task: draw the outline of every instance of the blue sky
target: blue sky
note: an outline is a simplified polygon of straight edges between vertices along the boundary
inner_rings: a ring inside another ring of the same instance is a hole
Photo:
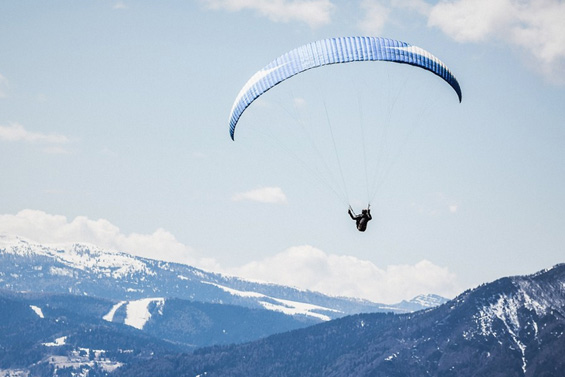
[[[464,289],[507,275],[530,273],[563,261],[565,241],[565,122],[565,4],[557,0],[351,1],[309,0],[247,1],[225,0],[177,1],[57,1],[52,2],[8,1],[0,3],[0,197],[0,231],[45,243],[87,242],[136,254],[192,264],[205,269],[343,295],[393,302],[422,293],[436,293],[451,297]],[[356,35],[382,36],[401,40],[428,50],[445,62],[462,85],[463,101],[460,105],[450,87],[428,72],[394,64],[352,64],[319,68],[288,80],[257,100],[241,118],[235,143],[229,138],[228,117],[235,97],[248,78],[273,59],[295,47],[324,38]],[[367,200],[366,176],[372,176],[381,171],[372,204],[374,218],[365,234],[357,232],[346,212],[349,201],[358,212]],[[347,183],[347,199],[335,194],[341,182],[335,149]],[[335,148],[328,136],[328,122],[338,141]]]

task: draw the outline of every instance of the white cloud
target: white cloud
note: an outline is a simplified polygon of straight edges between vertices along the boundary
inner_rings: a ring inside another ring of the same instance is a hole
[[[391,5],[396,8],[409,10],[414,11],[423,15],[428,15],[431,8],[431,5],[424,0],[391,0]]]
[[[424,0],[362,0],[359,5],[363,16],[357,25],[360,30],[365,33],[376,36],[381,35],[382,32],[386,24],[392,20],[397,24],[399,24],[398,20],[394,20],[394,16],[391,14],[396,10],[403,10],[417,13],[426,17],[429,13],[432,6]],[[402,19],[400,23],[402,25]]]
[[[71,142],[66,136],[57,134],[47,134],[36,132],[28,131],[21,125],[17,123],[12,123],[7,126],[0,125],[0,141],[13,142],[21,142],[41,145],[45,153],[54,154],[66,154],[71,153],[64,146]]]
[[[527,53],[527,57],[535,68],[553,82],[565,84],[565,21],[565,2],[558,0],[458,0],[441,2],[431,8],[427,25],[440,28],[446,35],[460,42],[482,42],[492,39],[497,39],[518,47]]]
[[[0,99],[5,98],[7,98],[7,90],[8,82],[6,78],[0,74]]]
[[[331,13],[335,7],[330,0],[201,0],[209,9],[218,10],[238,11],[249,10],[254,11],[260,15],[266,17],[275,22],[285,22],[297,21],[304,22],[313,28],[325,25],[331,23]]]
[[[432,8],[430,13],[428,22],[430,26],[436,26],[449,36],[458,41],[465,42],[477,42],[482,41],[492,35],[504,32],[517,16],[516,9],[514,9],[510,0],[461,0],[453,2],[441,2]]]
[[[356,297],[386,303],[395,303],[405,299],[409,299],[419,294],[432,293],[450,297],[460,292],[460,288],[456,281],[456,276],[446,268],[435,265],[429,261],[423,260],[413,265],[397,265],[389,266],[383,269],[368,261],[351,256],[339,255],[331,255],[311,246],[301,246],[288,249],[274,256],[258,261],[251,262],[238,268],[230,269],[230,273],[245,278],[295,286],[300,288],[318,291],[332,295]]]
[[[194,250],[178,241],[171,233],[163,229],[158,229],[150,234],[143,234],[133,233],[125,235],[121,230],[106,219],[92,220],[83,216],[79,216],[69,221],[65,216],[48,214],[42,211],[26,209],[21,211],[15,215],[10,214],[0,215],[0,229],[3,233],[17,235],[43,244],[82,243],[89,243],[107,249],[125,252],[144,257],[188,264],[202,268],[213,269],[218,267],[212,259],[202,259],[195,256]]]
[[[5,126],[0,125],[0,140],[14,142],[42,143],[51,144],[64,144],[69,142],[69,139],[65,135],[49,134],[44,134],[27,130],[21,125],[17,123],[12,123],[11,125]]]
[[[565,84],[565,21],[565,3],[561,0],[444,0],[431,5],[424,0],[361,0],[360,7],[364,16],[358,25],[365,33],[380,34],[385,24],[393,17],[392,12],[396,10],[415,12],[427,18],[428,26],[438,28],[450,38],[463,43],[487,43],[491,41],[503,42],[522,51],[527,64],[550,82],[558,84]]]
[[[237,201],[249,200],[264,203],[278,204],[279,203],[286,203],[287,201],[286,196],[280,187],[264,187],[258,189],[236,194],[232,197],[232,200]]]
[[[119,1],[114,4],[113,9],[121,10],[122,9],[128,9],[128,7],[124,2],[120,1]]]
[[[388,20],[390,12],[390,7],[384,6],[381,1],[375,0],[363,0],[360,5],[362,9],[364,15],[363,19],[359,23],[359,28],[365,33],[372,35],[379,35],[384,27],[385,24]]]
[[[297,97],[293,99],[293,103],[295,108],[303,108],[307,106],[307,102],[304,98],[298,97]]]

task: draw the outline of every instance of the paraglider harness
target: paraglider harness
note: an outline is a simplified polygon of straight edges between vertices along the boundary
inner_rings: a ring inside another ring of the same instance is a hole
[[[367,224],[371,219],[372,221],[372,217],[370,213],[370,203],[365,211],[364,209],[361,214],[357,215],[353,210],[353,209],[350,204],[348,211],[348,213],[352,219],[356,221],[356,224],[357,228],[360,232],[364,232],[367,228]]]

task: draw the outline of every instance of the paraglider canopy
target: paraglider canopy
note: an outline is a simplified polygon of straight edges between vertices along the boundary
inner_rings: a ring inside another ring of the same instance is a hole
[[[429,71],[440,77],[452,87],[461,103],[462,95],[459,83],[444,63],[427,51],[419,47],[403,42],[391,39],[378,37],[342,37],[322,40],[307,44],[292,50],[284,54],[270,63],[251,77],[243,87],[237,96],[232,107],[229,119],[230,135],[234,141],[236,126],[245,109],[256,99],[274,86],[295,75],[310,69],[332,64],[366,61],[385,61],[412,65]]]

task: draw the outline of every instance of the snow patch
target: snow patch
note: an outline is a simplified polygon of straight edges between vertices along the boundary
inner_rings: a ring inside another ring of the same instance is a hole
[[[142,330],[151,317],[151,314],[149,310],[149,304],[155,303],[158,309],[158,313],[162,315],[163,311],[164,302],[165,302],[164,298],[147,298],[134,301],[127,302],[125,324],[136,328]]]
[[[268,296],[260,293],[254,292],[241,291],[237,290],[217,284],[208,282],[203,282],[215,286],[235,296],[264,299],[259,301],[259,304],[268,310],[281,312],[288,315],[304,315],[316,318],[324,321],[328,321],[331,319],[329,316],[318,313],[320,311],[326,311],[339,313],[338,310],[328,308],[316,305],[281,299]]]
[[[29,371],[24,369],[0,369],[0,377],[29,377]]]
[[[304,315],[320,319],[320,320],[327,321],[331,320],[330,316],[324,315],[314,311],[327,311],[338,312],[335,310],[322,307],[316,305],[292,301],[274,298],[270,298],[273,300],[281,304],[274,304],[269,302],[261,301],[258,302],[265,308],[269,310],[281,312],[288,315]]]
[[[103,315],[103,319],[109,322],[113,322],[114,316],[116,312],[122,305],[126,303],[126,301],[120,301],[120,302],[114,305],[108,313],[104,316]]]
[[[30,307],[37,315],[39,317],[43,319],[44,317],[44,315],[41,308],[38,307],[33,305],[30,305]]]
[[[253,298],[268,297],[265,295],[260,293],[254,292],[241,291],[237,290],[217,284],[209,282],[202,282],[202,283],[215,286],[232,295],[242,297],[255,297]]]
[[[65,268],[54,267],[50,267],[50,274],[55,276],[59,276],[74,277],[74,274],[72,270]]]
[[[54,342],[42,343],[42,345],[49,347],[57,347],[62,346],[66,344],[67,336],[56,338]]]

